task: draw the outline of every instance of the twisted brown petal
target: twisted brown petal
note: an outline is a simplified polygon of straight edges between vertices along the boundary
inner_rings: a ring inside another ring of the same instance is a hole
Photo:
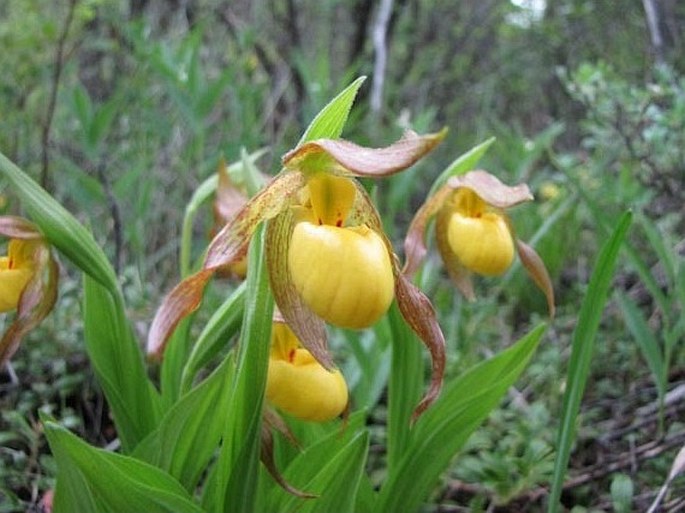
[[[202,299],[204,288],[218,268],[237,262],[246,254],[250,239],[256,228],[261,221],[272,218],[285,208],[291,196],[304,185],[304,178],[301,173],[285,171],[279,174],[259,193],[250,200],[238,213],[212,240],[202,269],[179,283],[163,300],[155,315],[148,335],[147,352],[152,358],[161,359],[166,343],[181,319],[197,309]]]
[[[10,238],[26,240],[33,239],[39,239],[43,237],[36,225],[23,218],[15,216],[0,216],[0,235]]]
[[[383,237],[391,257],[395,282],[395,298],[401,313],[407,323],[430,352],[432,369],[430,386],[428,390],[415,409],[412,417],[414,421],[436,400],[440,392],[444,375],[446,360],[445,340],[434,310],[430,301],[421,290],[412,283],[406,275],[402,273],[397,256],[393,252],[392,245],[382,230],[382,222],[366,191],[361,185],[357,184],[359,200],[355,204],[353,208],[353,214],[358,221],[364,222]]]
[[[313,494],[301,491],[288,483],[278,470],[274,458],[274,449],[273,436],[268,422],[262,423],[261,434],[260,459],[265,466],[267,470],[272,477],[284,490],[293,495],[305,499],[317,498],[317,496]]]
[[[327,350],[327,341],[325,323],[307,307],[294,287],[288,267],[288,254],[294,223],[293,214],[288,208],[281,213],[267,225],[266,255],[269,272],[270,283],[274,299],[283,318],[303,345],[326,369],[330,370],[335,367],[333,361]]]
[[[304,186],[306,180],[300,172],[284,171],[278,175],[243,207],[240,211],[217,235],[210,244],[203,268],[212,269],[233,263],[246,254],[249,241],[258,224],[264,220],[273,218],[284,209],[290,200],[290,197]]]
[[[0,341],[0,368],[9,360],[19,347],[22,338],[42,321],[52,309],[57,299],[57,285],[59,274],[58,266],[51,253],[50,249],[47,245],[41,244],[36,247],[33,257],[35,268],[35,273],[22,292],[17,309],[16,317]]]
[[[308,142],[288,152],[283,158],[283,164],[290,169],[301,169],[308,166],[303,165],[307,159],[313,158],[318,163],[322,162],[316,157],[329,156],[339,167],[340,171],[357,176],[372,177],[386,176],[403,170],[411,166],[440,143],[447,133],[445,128],[439,132],[431,134],[419,135],[412,131],[407,131],[400,140],[384,148],[366,148],[345,140],[320,139]]]
[[[553,318],[555,314],[554,293],[553,286],[548,272],[541,258],[533,248],[525,243],[517,239],[516,242],[517,250],[522,263],[533,280],[538,287],[545,295],[550,316]]]
[[[214,212],[216,221],[222,225],[234,218],[247,202],[248,198],[243,188],[237,186],[232,180],[225,162],[222,158],[218,166],[217,173],[218,178],[217,182],[216,197],[214,204]]]
[[[443,186],[420,207],[413,219],[407,233],[404,244],[406,262],[403,271],[407,276],[411,277],[418,268],[427,252],[427,248],[425,239],[426,235],[427,226],[430,220],[440,209],[446,200],[453,192],[452,188],[448,186]]]
[[[533,196],[526,184],[519,184],[515,186],[509,186],[503,183],[496,177],[486,171],[480,170],[474,170],[463,175],[450,178],[447,183],[451,188],[456,189],[462,187],[468,188],[472,190],[488,204],[498,208],[508,208],[523,202],[532,200]]]
[[[430,301],[420,289],[411,283],[407,276],[399,272],[399,263],[397,267],[395,289],[396,299],[400,310],[404,318],[412,329],[419,337],[431,354],[432,373],[429,388],[413,412],[412,418],[413,422],[436,400],[440,392],[444,375],[446,360],[445,339],[440,327],[434,310]]]

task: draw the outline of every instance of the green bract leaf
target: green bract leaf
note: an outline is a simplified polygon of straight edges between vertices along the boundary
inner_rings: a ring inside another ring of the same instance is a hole
[[[161,470],[141,461],[90,446],[57,424],[49,422],[45,425],[47,438],[60,470],[65,466],[69,473],[60,474],[55,502],[59,507],[77,506],[87,508],[77,510],[81,513],[107,511],[124,513],[134,511],[154,513],[202,513],[202,509],[192,502],[192,498],[178,482]],[[71,500],[64,500],[58,496],[62,493],[69,493]],[[67,485],[60,483],[63,478],[73,481]],[[79,490],[76,485],[86,487]],[[56,507],[55,512],[60,513],[60,509]]]
[[[471,149],[454,160],[435,180],[429,192],[428,197],[432,196],[436,191],[446,183],[449,178],[463,174],[475,168],[476,165],[496,139],[495,137],[492,137]]]
[[[360,87],[367,77],[361,76],[353,82],[325,106],[317,115],[307,128],[299,142],[298,146],[308,141],[321,138],[329,138],[333,139],[338,138],[341,134],[348,117],[351,108]]]

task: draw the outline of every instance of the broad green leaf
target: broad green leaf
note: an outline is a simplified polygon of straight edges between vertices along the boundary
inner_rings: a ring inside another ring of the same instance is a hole
[[[300,490],[318,495],[313,499],[302,499],[289,494],[280,494],[281,500],[272,511],[307,513],[326,513],[334,511],[338,513],[353,513],[356,500],[357,491],[364,469],[368,447],[368,431],[357,432],[344,446],[339,440],[332,440],[336,444],[324,453],[319,452],[322,446],[318,446],[302,453],[298,459],[285,471],[284,478],[296,484]]]
[[[0,152],[0,175],[8,181],[28,212],[32,221],[39,226],[49,243],[55,247],[67,257],[78,267],[109,290],[113,294],[120,294],[116,277],[113,269],[104,253],[91,234],[61,205],[57,202],[41,187]]]
[[[203,510],[193,502],[192,498],[180,484],[162,470],[133,458],[92,447],[62,427],[52,422],[46,422],[45,429],[47,438],[58,465],[58,482],[64,479],[72,480],[68,485],[58,484],[57,493],[64,493],[68,489],[71,500],[82,494],[84,499],[79,499],[78,503],[65,501],[56,496],[56,506],[67,508],[73,506],[83,507],[79,513],[107,511],[115,513],[125,513],[136,511],[151,513],[201,513]],[[85,486],[79,493],[75,486]],[[61,474],[62,467],[68,469],[67,473]],[[65,513],[76,510],[64,509]],[[55,513],[62,513],[57,508]]]
[[[124,452],[130,451],[155,428],[159,406],[159,395],[147,377],[141,350],[134,337],[131,328],[126,319],[123,307],[103,286],[88,275],[84,274],[84,291],[83,308],[84,334],[87,352],[112,411]]]
[[[228,411],[234,367],[233,359],[229,357],[205,380],[201,384],[185,395],[166,413],[160,422],[158,428],[136,447],[133,456],[161,468],[179,481],[189,492],[193,491],[200,477],[217,449],[226,421],[223,412]]]
[[[492,137],[474,147],[454,160],[436,179],[433,184],[427,197],[431,196],[441,187],[445,184],[450,177],[460,175],[474,169],[474,168],[497,138]]]
[[[512,346],[490,359],[475,366],[447,385],[439,398],[418,420],[412,431],[401,460],[391,471],[379,494],[375,507],[375,512],[413,512],[419,510],[422,502],[428,497],[440,475],[448,468],[452,459],[475,429],[481,424],[522,372],[533,354],[545,329],[545,325],[540,325]]]
[[[248,512],[253,510],[258,478],[262,413],[270,344],[273,308],[273,299],[269,288],[264,251],[264,223],[253,234],[248,257],[247,286],[242,332],[239,342],[235,376],[233,382],[229,409],[223,414],[232,420],[227,423],[216,467],[209,481],[205,497],[210,511],[225,511]]]
[[[557,452],[548,505],[548,513],[557,512],[571,449],[575,436],[576,420],[591,364],[595,336],[597,332],[613,276],[619,251],[631,222],[632,216],[628,210],[619,220],[611,236],[602,247],[589,283],[586,295],[581,305],[576,327],[573,332],[571,354],[557,440]]]
[[[341,134],[358,91],[358,90],[367,77],[363,76],[358,78],[340,93],[323,108],[312,121],[305,131],[297,146],[309,141],[323,138],[330,139],[337,139]]]
[[[641,311],[630,298],[620,291],[617,295],[618,301],[628,328],[639,347],[649,367],[661,398],[665,393],[666,381],[665,383],[666,374],[664,366],[664,360],[658,339],[649,327],[645,318]]]

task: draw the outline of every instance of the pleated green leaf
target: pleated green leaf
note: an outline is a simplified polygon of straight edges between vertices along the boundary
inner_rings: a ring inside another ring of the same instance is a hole
[[[76,511],[80,513],[99,513],[103,511],[115,513],[143,512],[150,513],[201,513],[203,510],[193,502],[192,498],[178,482],[162,470],[136,459],[92,447],[62,427],[52,422],[47,422],[45,426],[46,435],[60,471],[55,500],[55,513],[68,513]],[[68,484],[63,484],[63,480],[69,480]]]
[[[106,288],[88,274],[84,274],[84,288],[83,311],[85,344],[90,360],[112,411],[123,451],[128,453],[156,427],[159,411],[159,395],[147,376],[140,348],[126,319],[123,305],[112,296]]]
[[[454,456],[461,448],[471,434],[499,403],[502,397],[523,371],[534,352],[545,329],[545,325],[540,325],[512,346],[492,358],[473,367],[446,386],[438,400],[419,418],[411,432],[411,437],[406,444],[401,460],[392,468],[376,502],[374,511],[391,513],[399,511],[408,512],[418,511],[423,501],[428,497],[439,477],[449,466]]]
[[[611,235],[602,247],[589,283],[586,295],[581,305],[578,320],[572,336],[572,349],[569,365],[567,382],[560,420],[560,427],[557,438],[557,452],[548,505],[548,513],[557,512],[572,445],[575,437],[576,420],[591,364],[595,336],[597,332],[612,280],[619,251],[631,222],[632,216],[631,212],[626,212],[619,220]]]
[[[358,91],[358,90],[367,77],[363,76],[358,78],[347,87],[325,106],[312,121],[305,131],[297,146],[309,141],[323,138],[330,139],[337,139],[341,134]]]
[[[226,423],[224,412],[228,410],[231,393],[230,383],[233,377],[234,365],[233,359],[229,357],[203,382],[184,396],[164,415],[157,429],[136,447],[133,456],[156,466],[167,472],[181,483],[191,493],[200,477],[218,447],[223,429]]]
[[[364,430],[342,440],[341,433],[334,433],[321,442],[305,450],[293,461],[284,474],[285,479],[304,491],[318,496],[312,499],[303,499],[276,489],[274,492],[279,500],[273,501],[269,506],[269,511],[308,513],[353,513],[356,502],[357,491],[364,471],[368,446],[368,432]]]

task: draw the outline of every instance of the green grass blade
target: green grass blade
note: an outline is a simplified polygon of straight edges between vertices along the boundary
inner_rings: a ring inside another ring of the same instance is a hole
[[[644,215],[639,215],[638,219],[640,225],[648,240],[651,247],[657,255],[659,261],[663,266],[666,275],[668,279],[668,288],[672,290],[676,281],[677,267],[673,257],[673,252],[672,248],[668,248],[665,239],[664,235],[653,221]]]
[[[134,337],[123,308],[101,284],[87,274],[84,274],[84,288],[83,311],[85,344],[89,357],[112,411],[122,447],[125,452],[130,451],[155,428],[159,412],[159,395],[147,377],[141,350]]]
[[[666,390],[666,372],[664,358],[657,338],[648,325],[644,316],[636,304],[627,296],[623,293],[618,293],[617,296],[619,304],[628,328],[639,347],[652,373],[660,397],[664,397]]]
[[[552,513],[557,511],[570,454],[575,435],[576,420],[590,367],[594,342],[611,283],[619,252],[633,216],[627,211],[620,219],[611,236],[603,246],[592,274],[586,295],[581,306],[579,315],[572,339],[572,350],[569,364],[567,384],[561,414],[560,427],[557,438],[557,451],[547,512]]]
[[[340,93],[321,110],[312,121],[305,131],[297,146],[309,141],[323,138],[332,139],[338,138],[341,134],[358,91],[358,90],[367,77],[363,76],[358,78]]]
[[[149,513],[201,513],[203,510],[193,502],[192,498],[178,482],[160,469],[135,459],[92,447],[62,427],[52,422],[46,422],[45,427],[46,435],[58,466],[58,481],[64,479],[73,479],[71,486],[73,491],[74,485],[87,486],[84,490],[75,494],[92,497],[92,501],[79,501],[78,506],[85,506],[87,511],[96,503],[97,507],[94,511],[126,512],[137,511]],[[57,499],[57,504],[67,507],[75,504],[67,504]],[[67,473],[61,474],[62,467],[68,469]]]
[[[428,497],[439,477],[449,466],[453,458],[474,430],[482,423],[523,370],[534,353],[545,329],[545,325],[540,325],[512,346],[492,358],[473,367],[446,386],[440,397],[419,419],[413,429],[402,459],[390,472],[375,503],[374,511],[381,513],[402,511],[410,513],[419,510],[423,501]]]

